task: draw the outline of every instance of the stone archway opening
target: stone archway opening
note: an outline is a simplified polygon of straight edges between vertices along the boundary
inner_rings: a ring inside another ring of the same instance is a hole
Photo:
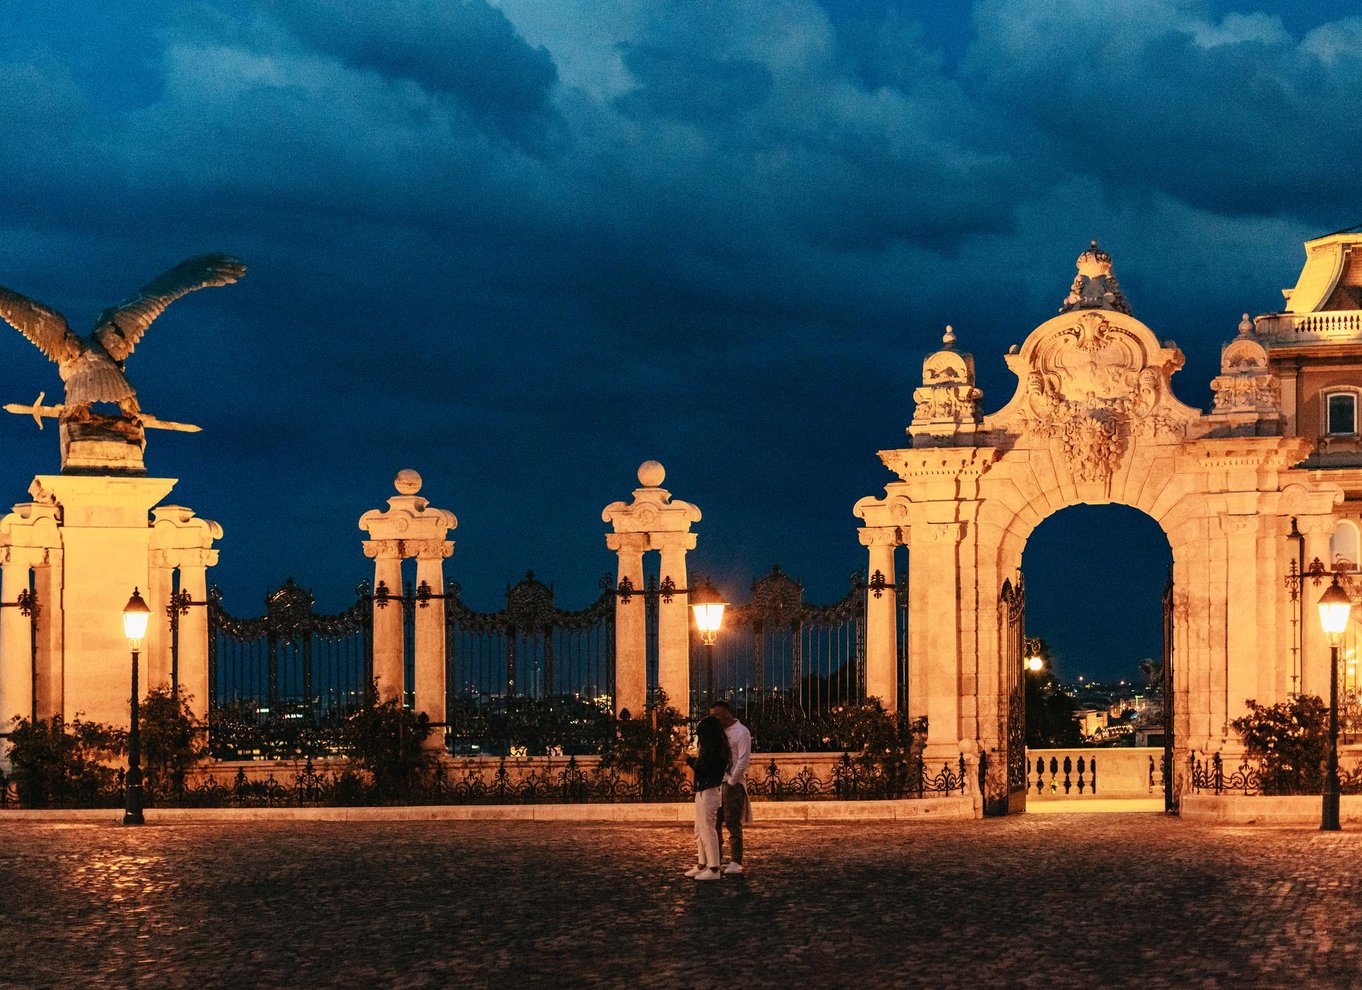
[[[1058,802],[1082,802],[1071,807],[1105,810],[1162,809],[1165,748],[1172,743],[1163,681],[1169,644],[1165,642],[1165,605],[1173,554],[1166,534],[1154,519],[1131,506],[1076,504],[1049,515],[1028,536],[1021,559],[1025,576],[1027,656],[1042,661],[1024,674],[1027,804],[1033,810],[1054,810]]]
[[[1044,519],[1028,537],[1021,560],[1027,588],[1026,634],[1046,640],[1054,661],[1054,673],[1064,682],[1091,681],[1136,683],[1140,659],[1159,660],[1162,649],[1162,599],[1172,563],[1172,551],[1165,533],[1151,517],[1136,509],[1115,503],[1104,505],[1081,504],[1062,509]]]

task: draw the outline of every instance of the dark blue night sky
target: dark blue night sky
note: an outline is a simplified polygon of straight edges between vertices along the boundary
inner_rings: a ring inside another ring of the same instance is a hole
[[[172,497],[226,527],[217,577],[234,612],[257,612],[264,592],[291,574],[334,608],[371,569],[359,550],[358,515],[383,503],[398,468],[418,468],[428,497],[460,517],[450,572],[475,607],[494,608],[505,585],[531,567],[573,608],[586,604],[611,566],[599,510],[630,492],[639,461],[661,459],[670,491],[704,510],[694,563],[734,595],[775,562],[804,580],[812,599],[838,598],[864,560],[850,506],[889,480],[874,451],[902,444],[922,360],[949,321],[976,357],[987,409],[1000,408],[1015,386],[1000,355],[1056,310],[1090,237],[1110,251],[1135,314],[1188,353],[1174,386],[1182,400],[1205,407],[1221,344],[1245,312],[1274,311],[1300,268],[1302,239],[1358,223],[1356,96],[1362,89],[1362,23],[1352,2],[1247,7],[1224,3],[983,0],[974,4],[674,2],[659,0],[396,0],[392,2],[230,2],[13,4],[0,48],[0,282],[60,309],[83,334],[98,311],[187,255],[222,249],[247,261],[245,280],[177,302],[141,343],[128,368],[148,413],[203,425],[200,435],[152,434],[148,470],[182,480]],[[1031,631],[1053,641],[1063,673],[1125,676],[1159,648],[1158,598],[1169,552],[1156,526],[1131,510],[1071,509],[1043,523],[1027,552]],[[0,501],[21,501],[33,474],[57,470],[56,433],[7,415],[0,422]],[[16,333],[0,339],[0,401],[61,394],[54,367]],[[1114,581],[1131,590],[1129,611],[1115,610],[1083,591]]]

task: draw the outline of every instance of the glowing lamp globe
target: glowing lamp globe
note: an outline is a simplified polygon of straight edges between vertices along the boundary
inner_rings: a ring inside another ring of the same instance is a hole
[[[146,603],[140,595],[139,590],[135,588],[132,596],[125,607],[122,614],[125,637],[131,643],[140,642],[145,636],[150,616],[150,610]]]
[[[1029,671],[1033,673],[1037,673],[1041,671],[1043,667],[1043,661],[1040,656],[1034,655],[1026,658],[1026,666]]]
[[[706,580],[691,592],[690,603],[695,616],[696,626],[700,632],[702,642],[707,645],[714,645],[720,630],[726,603],[710,581]]]
[[[1344,632],[1348,624],[1352,607],[1352,600],[1335,578],[1333,582],[1320,598],[1318,605],[1321,625],[1326,635],[1337,636]]]

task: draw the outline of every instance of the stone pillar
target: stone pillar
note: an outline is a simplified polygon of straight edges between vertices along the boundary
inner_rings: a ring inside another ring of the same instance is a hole
[[[170,621],[167,609],[173,591],[174,569],[170,550],[154,549],[150,552],[148,585],[143,594],[151,613],[144,643],[148,669],[147,691],[169,687],[172,682],[172,667]]]
[[[62,550],[57,546],[46,548],[44,561],[34,568],[34,589],[40,607],[37,627],[37,674],[35,686],[35,705],[39,719],[48,719],[64,713],[63,586]]]
[[[1280,586],[1280,578],[1274,573],[1259,573],[1258,543],[1261,524],[1260,516],[1254,515],[1222,515],[1220,522],[1226,538],[1228,569],[1226,632],[1226,690],[1223,735],[1226,747],[1238,744],[1238,739],[1228,723],[1245,713],[1245,700],[1258,697],[1258,672],[1265,659],[1262,655],[1263,640],[1271,643],[1275,638],[1275,615],[1271,610],[1260,613],[1259,585]]]
[[[1318,601],[1328,586],[1328,579],[1317,586],[1312,579],[1307,578],[1302,581],[1303,602],[1301,680],[1300,693],[1319,696],[1328,704],[1329,686],[1330,643],[1319,624]],[[1312,561],[1317,558],[1328,568],[1330,560],[1329,545],[1334,521],[1332,516],[1301,517],[1297,520],[1299,529],[1305,536],[1305,560],[1307,569]]]
[[[646,650],[646,605],[643,593],[644,577],[642,560],[648,537],[643,533],[607,533],[607,546],[618,553],[617,587],[630,588],[635,592],[626,598],[622,595],[616,598],[615,623],[615,670],[614,705],[616,716],[626,710],[633,715],[641,714],[646,704],[647,685]]]
[[[653,533],[650,540],[660,552],[660,581],[665,587],[669,578],[677,590],[668,602],[664,595],[658,602],[658,687],[664,691],[674,707],[683,712],[689,711],[691,698],[689,606],[686,560],[686,553],[696,546],[696,535],[688,532]]]
[[[428,748],[443,750],[446,718],[446,639],[443,560],[452,554],[453,542],[442,540],[417,541],[408,547],[416,552],[418,593],[428,590],[431,597],[427,600],[418,599],[415,611],[414,647],[415,651],[414,678],[414,706],[416,711],[423,712],[438,727],[427,740]]]
[[[866,677],[865,690],[867,697],[879,698],[888,712],[897,711],[898,690],[897,593],[895,585],[895,549],[899,542],[899,531],[892,527],[867,527],[858,531],[860,542],[869,549],[868,584],[866,606]]]
[[[408,557],[418,557],[418,582],[425,579],[433,594],[443,594],[443,559],[452,552],[453,543],[446,541],[447,532],[458,525],[454,513],[431,507],[428,500],[418,495],[423,481],[416,471],[404,468],[393,481],[398,494],[388,499],[388,509],[364,512],[358,524],[371,538],[363,542],[364,555],[375,560],[373,626],[374,675],[379,700],[405,699],[405,647],[403,635],[402,560]],[[426,712],[433,722],[444,723],[444,646],[443,599],[432,599],[426,609],[416,608],[416,710]],[[384,608],[378,595],[380,585],[385,587],[390,598]],[[432,691],[438,693],[438,709],[425,709],[421,705],[437,703]],[[441,603],[438,612],[433,612],[436,600]]]
[[[212,545],[224,535],[221,526],[214,521],[197,518],[192,510],[182,506],[168,505],[153,509],[148,605],[153,609],[148,631],[149,689],[171,686],[173,673],[188,701],[191,713],[201,721],[208,718],[210,692],[208,658],[207,568],[217,564],[220,552]],[[174,573],[178,569],[180,598],[188,595],[190,605],[176,615],[178,661],[176,670],[172,671],[172,641],[168,608],[174,589]]]
[[[191,604],[188,610],[179,616],[178,644],[178,684],[188,698],[190,710],[197,719],[207,720],[210,693],[209,668],[208,662],[209,634],[206,568],[217,563],[218,551],[214,549],[183,550],[179,564],[180,577],[179,588],[181,594],[188,594]]]
[[[404,661],[402,583],[402,542],[398,540],[370,540],[363,543],[364,554],[375,560],[372,652],[374,687],[378,701],[403,700],[405,691],[405,666]]]
[[[0,550],[0,597],[4,607],[0,609],[0,724],[5,732],[12,728],[14,718],[34,718],[34,680],[32,627],[31,619],[17,605],[19,596],[30,589],[30,569],[35,562],[35,552],[26,548],[6,547]],[[6,758],[7,748],[0,752],[0,758]]]
[[[641,553],[654,549],[661,552],[661,578],[671,577],[677,589],[687,589],[686,552],[695,547],[696,536],[690,532],[690,525],[702,518],[698,507],[673,498],[660,486],[665,478],[665,468],[656,461],[645,461],[637,471],[640,485],[630,503],[618,501],[607,506],[602,514],[603,521],[611,524],[613,532],[607,535],[607,545],[620,554],[619,573],[641,590],[643,578]],[[659,687],[666,691],[672,705],[685,712],[690,702],[688,595],[681,591],[673,594],[671,603],[659,602]],[[617,644],[626,645],[627,653],[616,652],[616,711],[630,706],[623,701],[626,696],[636,702],[640,695],[636,671],[645,665],[638,659],[644,652],[643,598],[639,595],[626,605],[617,598],[616,611]]]

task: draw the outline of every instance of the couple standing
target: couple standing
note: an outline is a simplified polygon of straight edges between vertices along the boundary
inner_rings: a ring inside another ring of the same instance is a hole
[[[694,772],[695,812],[695,831],[697,847],[697,864],[684,874],[698,881],[720,879],[721,873],[721,827],[728,829],[730,845],[730,862],[722,872],[730,875],[743,873],[743,823],[750,820],[750,806],[745,785],[746,773],[751,757],[751,735],[726,702],[720,701],[710,705],[709,715],[700,721],[696,731],[697,754],[687,759]]]

